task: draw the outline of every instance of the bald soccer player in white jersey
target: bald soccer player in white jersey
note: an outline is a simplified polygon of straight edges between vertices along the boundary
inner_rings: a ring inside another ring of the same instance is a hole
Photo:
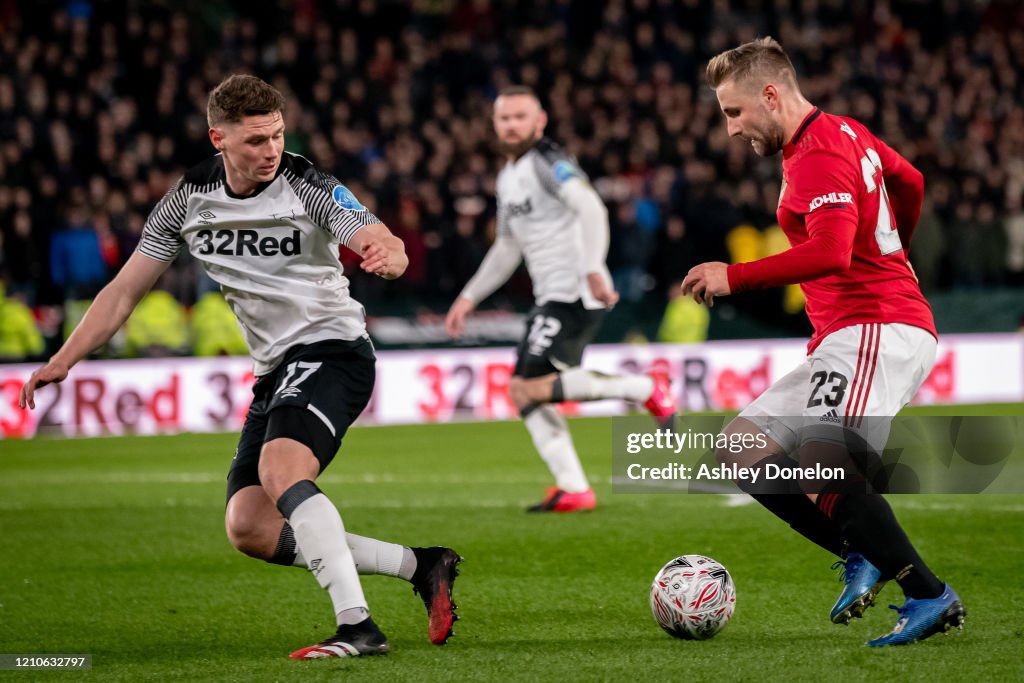
[[[329,594],[337,619],[337,632],[323,642],[291,653],[297,659],[384,654],[390,646],[370,617],[358,574],[383,574],[408,580],[427,606],[431,642],[445,644],[456,616],[450,593],[460,557],[449,548],[412,548],[347,533],[337,509],[313,482],[333,458],[346,431],[368,403],[375,380],[375,354],[365,330],[363,306],[351,298],[336,249],[339,242],[362,256],[361,269],[389,280],[401,276],[408,264],[403,244],[339,182],[302,157],[284,152],[284,99],[280,92],[256,77],[237,75],[225,79],[210,95],[208,106],[209,138],[219,154],[190,169],[162,199],[147,219],[138,249],[112,281],[100,292],[77,328],[51,360],[32,374],[21,391],[20,404],[34,409],[34,393],[41,387],[64,380],[72,366],[110,339],[181,250],[186,247],[221,287],[241,326],[255,365],[254,395],[227,478],[226,530],[232,545],[245,554],[271,563],[306,567]]]
[[[556,480],[542,501],[527,509],[534,512],[569,512],[593,509],[597,502],[578,458],[566,421],[553,404],[565,401],[587,401],[616,398],[640,402],[662,423],[670,421],[677,408],[667,378],[661,375],[607,375],[580,368],[584,348],[595,336],[604,314],[618,299],[605,263],[609,240],[607,210],[573,157],[542,135],[548,119],[532,89],[520,85],[504,89],[494,103],[493,124],[507,162],[497,178],[498,219],[497,238],[478,270],[452,305],[445,322],[449,335],[456,339],[463,334],[466,318],[478,304],[507,281],[524,258],[533,284],[535,306],[529,314],[526,332],[518,348],[518,358],[508,389],[540,454]]]

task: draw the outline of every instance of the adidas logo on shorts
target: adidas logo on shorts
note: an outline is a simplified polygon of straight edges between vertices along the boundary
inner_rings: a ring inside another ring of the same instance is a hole
[[[828,412],[819,418],[819,422],[826,422],[838,424],[841,423],[841,419],[838,415],[836,409],[833,409]]]

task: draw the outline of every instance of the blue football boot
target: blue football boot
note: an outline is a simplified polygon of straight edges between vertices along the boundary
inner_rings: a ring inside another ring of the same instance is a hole
[[[849,553],[845,561],[839,560],[832,565],[831,569],[841,568],[840,580],[844,582],[844,589],[830,612],[830,618],[833,623],[846,625],[853,618],[861,618],[867,608],[873,604],[876,596],[887,582],[881,578],[881,571],[859,553]]]
[[[908,644],[925,639],[936,633],[943,633],[953,628],[962,629],[966,612],[956,592],[946,584],[942,593],[939,597],[931,599],[919,599],[907,598],[903,607],[889,606],[898,612],[899,617],[895,626],[891,632],[866,643],[872,647],[881,647]]]

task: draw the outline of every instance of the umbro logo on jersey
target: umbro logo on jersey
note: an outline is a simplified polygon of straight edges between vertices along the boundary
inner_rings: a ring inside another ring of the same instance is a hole
[[[852,194],[848,193],[842,193],[832,192],[815,198],[809,203],[809,213],[822,206],[828,204],[849,204],[853,202]]]
[[[523,203],[514,203],[510,202],[503,205],[506,213],[509,218],[528,214],[532,212],[532,207],[530,199],[528,197]]]
[[[243,229],[233,230],[223,229],[215,231],[204,229],[196,232],[196,253],[203,255],[271,256],[276,255],[292,256],[301,253],[300,232],[297,228],[289,236],[281,238],[259,231],[251,229]]]

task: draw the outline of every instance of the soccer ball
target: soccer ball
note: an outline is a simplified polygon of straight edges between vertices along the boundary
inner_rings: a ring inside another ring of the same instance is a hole
[[[675,637],[690,640],[702,640],[711,638],[722,630],[728,623],[735,609],[735,586],[729,573],[723,565],[708,557],[700,555],[683,555],[668,562],[655,576],[650,589],[650,603],[653,617],[666,632]]]

